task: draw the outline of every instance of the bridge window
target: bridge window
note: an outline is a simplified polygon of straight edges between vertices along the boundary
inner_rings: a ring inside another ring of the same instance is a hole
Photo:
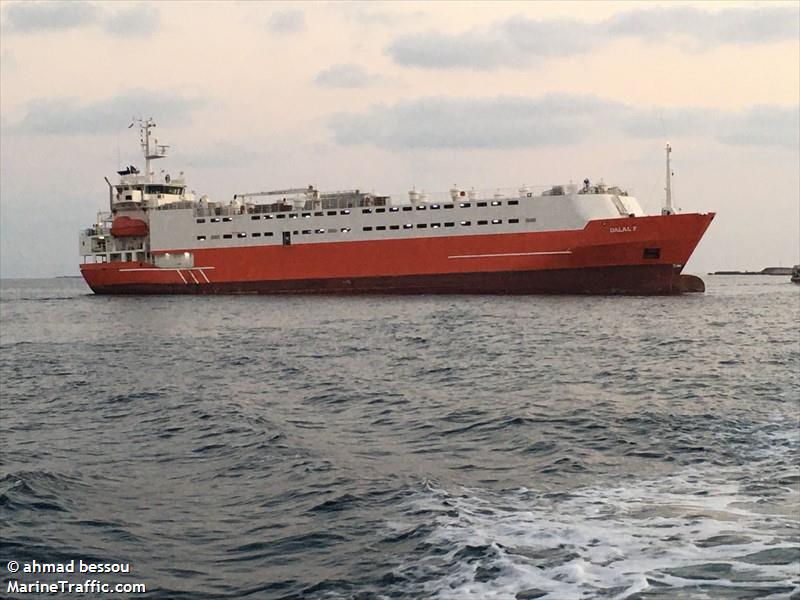
[[[180,195],[183,188],[164,185],[149,185],[145,187],[145,193],[150,194],[169,194]]]

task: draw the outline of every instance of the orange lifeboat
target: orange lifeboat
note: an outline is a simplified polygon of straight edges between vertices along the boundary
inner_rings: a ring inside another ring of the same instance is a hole
[[[111,234],[116,237],[140,237],[148,235],[148,227],[147,223],[139,219],[135,219],[125,216],[121,216],[114,219],[111,230]]]

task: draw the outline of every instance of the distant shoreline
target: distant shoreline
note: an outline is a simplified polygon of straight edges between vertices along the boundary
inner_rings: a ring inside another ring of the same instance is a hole
[[[710,275],[761,275],[784,276],[790,276],[792,273],[792,267],[767,267],[759,271],[732,271],[728,270],[711,272],[707,273]]]

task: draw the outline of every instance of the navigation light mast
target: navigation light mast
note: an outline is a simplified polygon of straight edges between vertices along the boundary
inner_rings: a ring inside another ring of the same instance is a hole
[[[671,147],[668,141],[666,147],[666,183],[665,192],[666,190],[665,204],[662,210],[662,215],[670,215],[674,213],[674,210],[672,206],[671,183],[671,178],[672,174],[670,162]]]

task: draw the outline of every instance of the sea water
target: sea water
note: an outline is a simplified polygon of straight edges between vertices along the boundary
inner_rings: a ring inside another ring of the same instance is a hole
[[[707,294],[676,297],[105,297],[92,295],[80,279],[2,280],[0,456],[0,597],[30,597],[9,589],[10,582],[135,582],[147,586],[141,598],[500,599],[800,598],[800,288],[783,277],[707,277]],[[34,564],[64,565],[127,565],[129,571],[71,574],[20,572]]]

